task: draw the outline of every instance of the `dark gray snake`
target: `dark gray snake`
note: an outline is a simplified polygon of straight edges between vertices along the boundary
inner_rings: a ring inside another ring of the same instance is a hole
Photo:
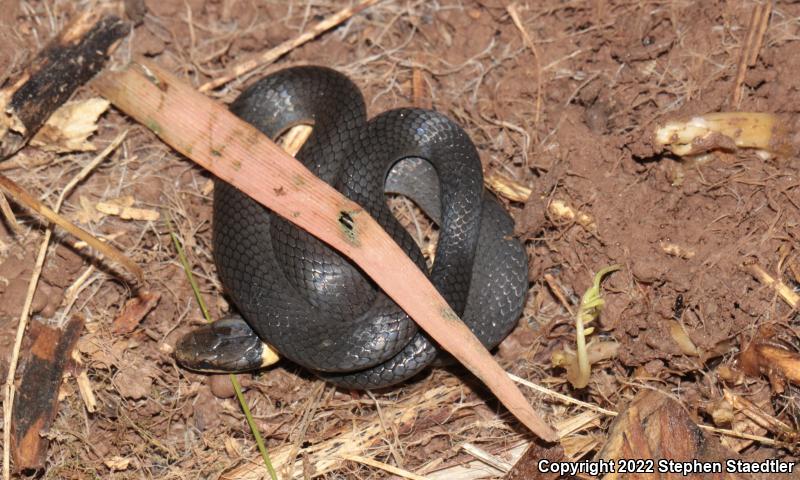
[[[367,122],[365,103],[359,90],[345,75],[323,67],[294,67],[272,74],[249,87],[231,104],[231,111],[273,139],[296,124],[314,124],[312,135],[296,156],[307,168],[366,209],[424,271],[428,271],[418,246],[387,208],[385,192],[407,195],[441,228],[429,279],[487,348],[493,348],[513,329],[521,312],[527,287],[527,256],[521,244],[510,237],[514,223],[498,201],[483,189],[481,164],[476,149],[465,132],[450,119],[434,111],[406,108],[387,111]],[[434,361],[440,351],[413,321],[351,262],[314,237],[266,209],[227,183],[217,180],[214,193],[213,228],[213,253],[221,282],[245,320],[223,320],[187,335],[178,345],[176,355],[181,365],[200,370],[245,370],[259,364],[261,339],[275,347],[281,354],[338,386],[368,389],[389,386],[412,377]]]

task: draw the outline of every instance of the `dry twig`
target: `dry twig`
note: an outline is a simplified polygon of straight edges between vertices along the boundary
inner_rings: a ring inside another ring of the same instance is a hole
[[[140,267],[111,245],[101,241],[91,234],[74,224],[57,213],[58,208],[68,192],[111,152],[119,145],[124,138],[124,133],[118,137],[86,167],[82,170],[69,186],[62,191],[56,210],[52,210],[7,177],[0,175],[0,189],[2,189],[15,200],[40,214],[47,220],[60,227],[91,246],[107,258],[122,265],[128,272],[132,273],[140,283],[143,279],[143,272]]]
[[[774,278],[759,265],[753,262],[745,267],[756,279],[766,286],[773,288],[780,297],[790,306],[794,309],[797,309],[800,304],[800,295],[794,292],[794,290],[782,281]]]
[[[203,84],[199,89],[200,92],[206,92],[217,88],[259,67],[272,62],[294,49],[347,20],[380,0],[364,0],[357,5],[343,9],[315,25],[308,31],[293,39],[288,40],[273,48],[264,52],[257,58],[236,65],[230,73]]]

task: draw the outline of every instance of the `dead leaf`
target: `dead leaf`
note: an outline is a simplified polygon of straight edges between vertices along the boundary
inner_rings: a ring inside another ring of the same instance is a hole
[[[161,297],[160,293],[156,292],[142,291],[138,296],[128,300],[125,305],[121,314],[113,321],[112,330],[113,334],[126,334],[132,332],[149,312],[157,305]]]
[[[31,140],[31,144],[44,150],[59,153],[65,153],[79,151],[93,151],[98,148],[87,139],[98,129],[97,123],[98,119],[108,108],[110,104],[107,100],[97,97],[93,98],[66,103],[53,113],[47,121]]]
[[[739,363],[745,373],[750,376],[757,377],[764,373],[769,379],[774,391],[781,394],[785,389],[785,384],[787,380],[800,385],[800,354],[785,349],[774,345],[753,341],[739,356]]]

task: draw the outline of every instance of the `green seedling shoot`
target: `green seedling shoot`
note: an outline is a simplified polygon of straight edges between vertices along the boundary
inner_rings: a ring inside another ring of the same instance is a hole
[[[600,283],[607,274],[621,269],[621,265],[612,265],[602,269],[595,274],[592,286],[583,294],[577,314],[575,314],[577,347],[576,351],[578,371],[574,379],[567,377],[575,388],[583,388],[588,384],[591,367],[588,355],[586,337],[594,332],[594,327],[586,326],[597,318],[605,303],[600,291]],[[554,357],[554,363],[561,364],[566,363],[566,357],[562,354]]]

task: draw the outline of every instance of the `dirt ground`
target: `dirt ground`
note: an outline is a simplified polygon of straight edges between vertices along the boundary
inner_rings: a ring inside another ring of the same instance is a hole
[[[516,8],[536,50],[534,56],[501,0],[384,0],[332,31],[214,92],[225,103],[262,75],[293,64],[321,64],[344,71],[363,89],[370,115],[413,103],[412,76],[416,69],[427,87],[429,104],[460,122],[478,147],[486,174],[500,174],[533,190],[527,203],[506,201],[530,255],[530,292],[518,329],[499,347],[498,360],[511,373],[603,408],[619,411],[641,389],[656,389],[677,398],[698,422],[776,440],[781,436],[738,412],[723,422],[714,414],[726,391],[745,398],[796,433],[800,427],[800,387],[789,383],[781,390],[765,376],[743,376],[736,356],[760,333],[789,351],[800,352],[800,323],[790,307],[751,275],[748,265],[757,264],[792,287],[800,289],[800,172],[795,158],[763,159],[751,151],[717,152],[701,160],[688,161],[652,150],[649,135],[659,119],[728,110],[800,114],[800,54],[800,3],[775,2],[757,60],[738,85],[736,75],[755,2],[602,0],[592,1],[520,1]],[[178,369],[170,355],[177,337],[204,321],[173,249],[165,222],[132,221],[96,213],[95,203],[131,195],[137,207],[170,212],[215,319],[228,310],[211,258],[209,174],[173,152],[145,128],[111,108],[93,141],[102,148],[123,130],[129,131],[121,147],[65,200],[66,216],[124,251],[144,268],[151,288],[163,294],[159,304],[130,335],[113,335],[109,326],[131,295],[128,286],[102,269],[92,269],[68,315],[83,314],[87,325],[78,347],[99,405],[97,413],[87,413],[73,378],[65,380],[44,478],[261,478],[257,448],[235,399],[223,398],[223,381]],[[375,393],[338,391],[286,361],[255,375],[240,375],[249,404],[280,474],[296,459],[300,474],[325,478],[394,478],[383,470],[335,456],[342,449],[422,474],[475,460],[460,447],[467,441],[508,460],[507,451],[531,438],[472,377],[458,369],[435,369],[402,386]],[[197,86],[226,72],[232,66],[297,35],[346,5],[343,1],[146,0],[144,17],[113,55],[115,66],[142,54]],[[556,290],[574,307],[598,269],[616,262],[624,267],[604,282],[605,305],[594,339],[618,342],[619,354],[594,366],[589,387],[575,390],[550,360],[552,353],[575,345],[575,327]],[[0,64],[0,84],[88,2],[48,1],[11,3],[0,12]],[[43,232],[40,222],[15,206],[24,230],[17,236],[0,221],[0,347],[7,358]],[[28,147],[0,169],[50,205],[94,153],[56,155]],[[34,303],[34,319],[57,324],[67,291],[93,263],[59,234],[48,255]],[[567,453],[589,459],[603,444],[610,418],[598,416],[564,438]],[[798,460],[798,450],[722,435],[722,444],[744,455]],[[523,391],[552,424],[575,416],[582,410],[528,390]],[[593,218],[592,228],[553,217],[543,206],[553,200],[563,201]],[[675,340],[677,323],[699,352],[690,356]],[[85,87],[78,98],[97,95]]]

